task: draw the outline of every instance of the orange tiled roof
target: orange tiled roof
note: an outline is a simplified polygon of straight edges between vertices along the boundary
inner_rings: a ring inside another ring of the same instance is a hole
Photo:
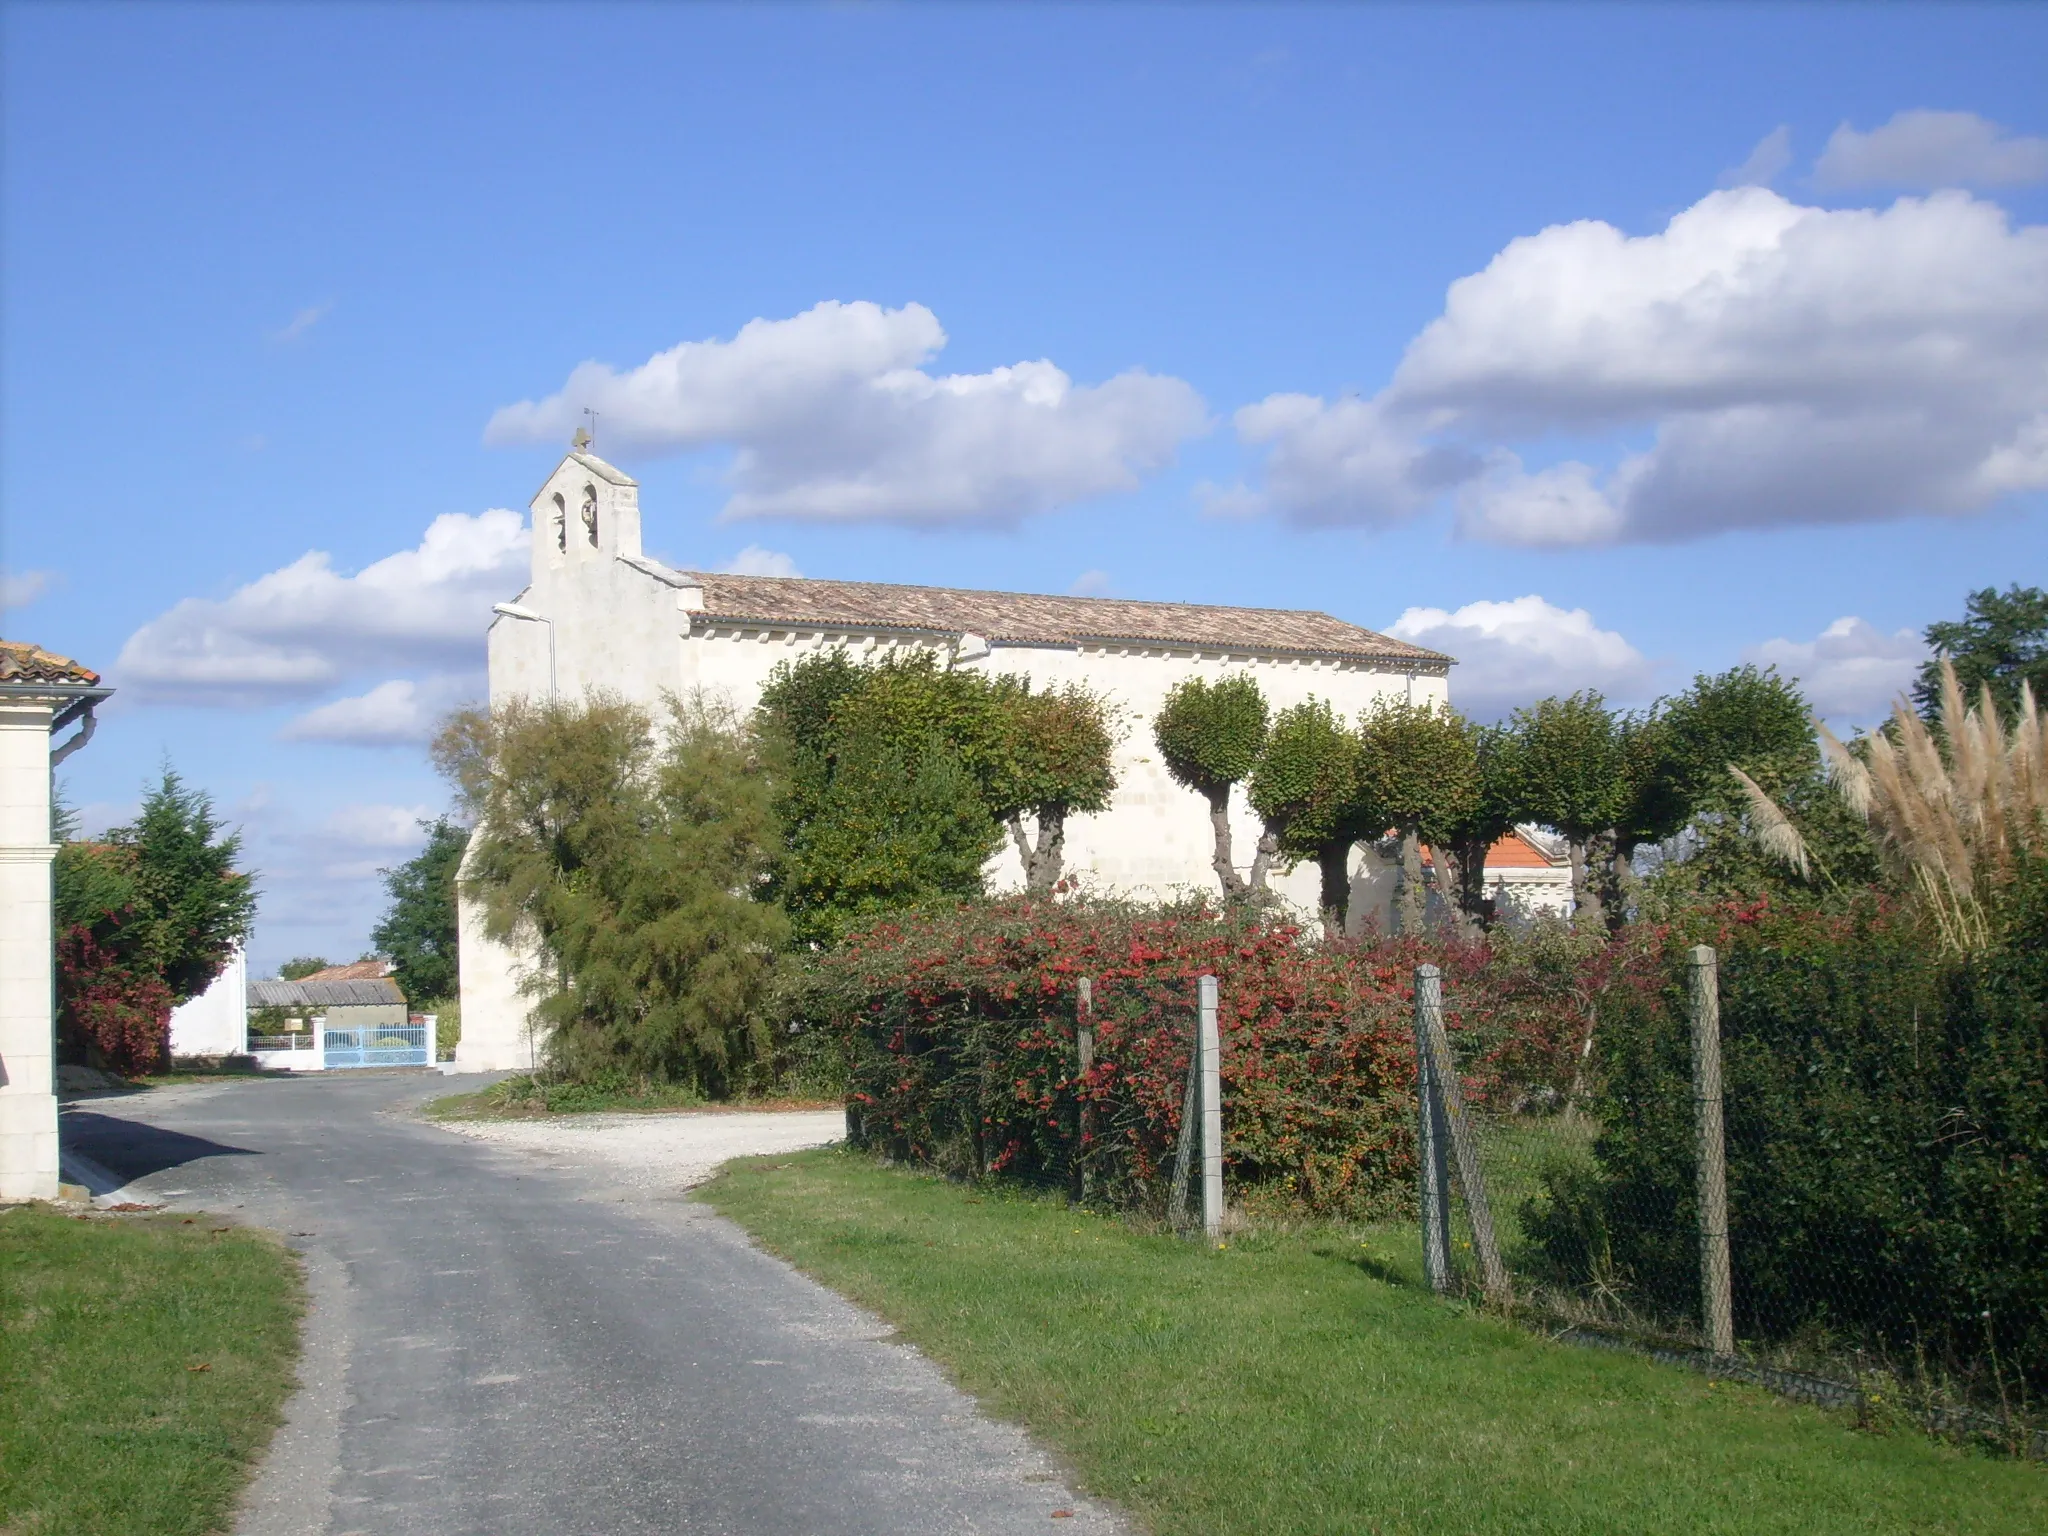
[[[42,683],[91,686],[99,683],[100,675],[66,657],[48,652],[28,642],[0,640],[0,682],[13,684]]]
[[[689,573],[704,591],[703,617],[714,622],[867,627],[978,635],[994,642],[1072,645],[1080,642],[1147,643],[1215,649],[1346,656],[1413,662],[1432,668],[1449,663],[1449,657],[1346,622],[1319,611],[1265,609],[983,591],[880,583]]]
[[[1559,867],[1558,862],[1546,856],[1517,831],[1511,831],[1495,842],[1489,850],[1486,859],[1486,869],[1491,870],[1513,868],[1550,869]],[[1423,845],[1421,852],[1425,863],[1430,862],[1431,854],[1427,845]]]

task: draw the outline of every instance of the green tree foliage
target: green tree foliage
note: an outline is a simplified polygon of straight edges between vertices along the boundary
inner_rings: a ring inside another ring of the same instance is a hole
[[[1515,797],[1527,818],[1552,828],[1566,839],[1570,855],[1575,911],[1583,921],[1604,922],[1604,910],[1597,888],[1587,875],[1589,842],[1613,826],[1626,786],[1621,730],[1599,692],[1585,691],[1563,698],[1551,697],[1514,713],[1511,724],[1518,738],[1515,756],[1518,771]]]
[[[1398,930],[1406,935],[1421,932],[1425,904],[1419,844],[1429,841],[1439,870],[1448,873],[1447,848],[1474,813],[1479,790],[1479,767],[1473,730],[1450,706],[1381,699],[1361,716],[1360,814],[1368,809],[1379,825],[1358,834],[1373,837],[1391,828],[1399,835],[1402,873],[1397,919]]]
[[[477,829],[467,885],[482,902],[485,928],[495,939],[535,944],[543,962],[526,981],[552,1070],[581,1083],[621,1078],[693,1084],[706,1093],[723,1094],[769,1046],[757,1009],[788,933],[780,910],[758,899],[778,845],[771,785],[748,734],[709,705],[672,700],[663,720],[609,695],[593,694],[582,701],[539,704],[523,701],[455,717],[434,744],[437,765],[454,781]]]
[[[1348,852],[1358,840],[1382,830],[1385,822],[1363,802],[1363,744],[1327,703],[1313,698],[1278,713],[1249,784],[1249,801],[1265,823],[1251,882],[1254,891],[1264,889],[1266,869],[1276,855],[1288,863],[1315,860],[1321,875],[1320,903],[1330,930],[1341,933],[1348,911]]]
[[[1060,880],[1067,817],[1106,809],[1114,784],[1115,715],[1102,697],[1078,686],[1034,692],[1026,679],[946,668],[929,652],[862,666],[836,650],[778,666],[765,690],[758,719],[777,766],[787,851],[770,884],[806,942],[831,942],[852,923],[922,901],[982,894],[982,868],[1007,831],[1019,850],[1031,890],[1049,892]]]
[[[96,1049],[121,1070],[147,1069],[167,1053],[169,1009],[206,990],[251,929],[256,897],[250,876],[236,868],[241,842],[215,815],[210,797],[166,766],[158,783],[146,792],[137,820],[94,841],[67,841],[60,846],[53,869],[54,916],[59,948],[59,1028],[71,1049]]]
[[[278,976],[284,980],[297,980],[303,977],[328,968],[332,962],[323,957],[313,956],[299,956],[285,962],[279,967]]]
[[[1796,685],[1772,669],[1746,664],[1718,674],[1699,674],[1686,691],[1643,714],[1620,716],[1616,722],[1620,766],[1613,832],[1602,896],[1610,926],[1621,925],[1635,885],[1633,863],[1639,847],[1668,840],[1690,829],[1698,842],[1719,841],[1723,827],[1739,827],[1748,813],[1743,790],[1729,768],[1740,768],[1774,797],[1798,795],[1813,788],[1820,761],[1809,707]]]
[[[1989,686],[2003,716],[2009,718],[2017,712],[2021,682],[2029,683],[2038,703],[2048,704],[2048,591],[2011,584],[2003,594],[1991,586],[1968,595],[1964,619],[1930,624],[1923,633],[1934,654],[1923,666],[1913,689],[1913,698],[1923,717],[1933,722],[1939,712],[1941,691],[1940,662],[1951,660],[1967,700],[1974,702],[1981,687]]]
[[[1441,829],[1432,833],[1440,880],[1447,882],[1446,902],[1460,912],[1467,935],[1492,927],[1499,915],[1485,881],[1486,859],[1494,844],[1527,818],[1518,800],[1521,770],[1517,754],[1519,735],[1507,726],[1467,724],[1472,770],[1472,790],[1446,811],[1439,812]]]
[[[1006,751],[995,779],[992,809],[1007,825],[1025,867],[1028,891],[1049,895],[1061,879],[1066,820],[1070,815],[1100,813],[1108,808],[1116,782],[1113,766],[1116,717],[1106,698],[1078,684],[1033,694],[1028,684],[999,691]],[[1027,814],[1035,821],[1035,836],[1028,834],[1023,820]]]
[[[395,869],[381,871],[391,904],[371,935],[372,942],[393,962],[396,982],[414,1007],[442,1003],[456,997],[459,987],[459,932],[456,880],[468,839],[468,831],[444,816],[421,824],[428,835],[427,844],[417,856]]]
[[[1214,842],[1213,866],[1225,897],[1241,895],[1246,881],[1235,870],[1228,813],[1231,789],[1251,776],[1267,743],[1270,709],[1255,679],[1239,672],[1212,682],[1198,677],[1185,679],[1170,689],[1154,722],[1154,741],[1171,776],[1183,786],[1203,796],[1209,804]]]

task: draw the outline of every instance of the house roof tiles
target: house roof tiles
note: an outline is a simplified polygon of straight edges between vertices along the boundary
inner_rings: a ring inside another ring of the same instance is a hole
[[[100,682],[99,674],[66,657],[49,652],[29,642],[0,640],[0,684],[28,684],[45,683],[72,686],[93,686]]]

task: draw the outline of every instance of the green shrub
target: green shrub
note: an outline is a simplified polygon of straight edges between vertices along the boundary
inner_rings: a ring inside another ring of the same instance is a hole
[[[1683,948],[1702,936],[1719,947],[1732,1284],[1738,1334],[1756,1341],[1810,1340],[1928,1358],[1964,1374],[2016,1368],[2037,1390],[2048,1378],[2048,1027],[2048,883],[2037,871],[2016,901],[2004,944],[1981,962],[1945,961],[1915,925],[1873,902],[1847,918],[1785,911],[1764,903],[1719,912],[1712,932],[1670,934],[1662,989],[1618,989],[1601,1004],[1596,1175],[1558,1169],[1524,1221],[1560,1274],[1582,1283],[1619,1283],[1638,1307],[1680,1318],[1695,1315],[1698,1291],[1694,1126]]]

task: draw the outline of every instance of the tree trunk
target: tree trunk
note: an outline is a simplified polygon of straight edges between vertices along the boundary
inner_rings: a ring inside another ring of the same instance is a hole
[[[1606,895],[1608,903],[1606,918],[1611,932],[1618,933],[1628,920],[1628,907],[1638,884],[1633,867],[1633,856],[1636,844],[1624,841],[1618,834],[1610,834],[1613,840],[1611,857],[1609,861]]]
[[[1057,807],[1039,807],[1035,814],[1038,827],[1035,841],[1026,833],[1021,814],[1009,818],[1008,826],[1024,864],[1027,892],[1033,895],[1051,895],[1063,871],[1064,810]]]
[[[1249,894],[1263,894],[1268,888],[1268,877],[1271,864],[1279,849],[1279,830],[1269,826],[1263,832],[1258,842],[1247,885]]]
[[[1485,839],[1470,839],[1457,849],[1458,904],[1466,919],[1468,937],[1477,938],[1492,927],[1498,916],[1495,902],[1486,892],[1486,860],[1492,846]]]
[[[1461,860],[1449,847],[1432,846],[1432,866],[1433,882],[1442,907],[1442,925],[1462,941],[1471,938],[1471,926],[1462,902]]]
[[[1235,870],[1232,855],[1232,837],[1229,821],[1229,785],[1224,785],[1220,793],[1209,796],[1214,842],[1212,866],[1219,880],[1223,895],[1227,898],[1234,898],[1244,894],[1245,882]]]
[[[1604,924],[1605,914],[1599,895],[1589,878],[1586,839],[1567,837],[1574,902],[1574,923]]]
[[[1401,834],[1400,845],[1401,874],[1397,913],[1397,932],[1404,936],[1422,932],[1426,896],[1421,869],[1419,834],[1413,830],[1406,830]]]
[[[1327,845],[1318,850],[1321,913],[1327,938],[1342,938],[1346,932],[1350,889],[1349,855],[1353,844],[1347,843]]]

